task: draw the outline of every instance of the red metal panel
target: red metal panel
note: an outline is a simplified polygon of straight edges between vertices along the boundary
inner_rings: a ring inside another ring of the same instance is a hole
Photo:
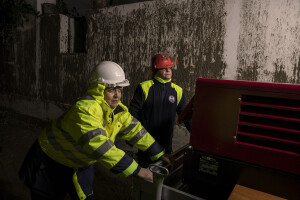
[[[198,78],[194,100],[194,108],[190,144],[194,149],[213,154],[258,165],[272,168],[300,175],[300,116],[296,116],[300,109],[300,85],[292,84],[266,83],[258,82],[208,79]],[[256,102],[252,103],[247,102],[249,97],[258,97],[259,100],[266,98],[272,105],[261,105],[265,103]],[[292,117],[286,116],[280,109],[286,110],[291,113]],[[248,133],[239,128],[244,126],[251,131]],[[253,114],[251,110],[253,106],[257,113]],[[286,102],[293,105],[292,107],[286,106]],[[272,114],[263,114],[265,110]],[[277,101],[272,106],[273,99]],[[243,110],[245,106],[246,111]]]

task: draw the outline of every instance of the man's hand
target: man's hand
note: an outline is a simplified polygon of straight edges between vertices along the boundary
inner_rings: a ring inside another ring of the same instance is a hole
[[[139,177],[143,179],[149,180],[149,181],[153,182],[153,174],[150,170],[145,168],[141,168],[138,174],[136,175]]]
[[[173,156],[169,154],[163,154],[165,155],[161,156],[161,160],[162,160],[171,166],[171,168],[173,168],[175,160],[174,162],[174,160]]]

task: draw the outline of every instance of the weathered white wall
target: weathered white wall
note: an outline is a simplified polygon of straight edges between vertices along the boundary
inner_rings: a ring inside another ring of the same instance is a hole
[[[138,83],[147,79],[151,78],[151,74],[150,61],[152,56],[157,53],[163,52],[177,57],[179,61],[177,69],[174,72],[174,81],[183,87],[189,96],[193,94],[195,81],[197,77],[201,77],[222,78],[226,66],[222,59],[223,51],[223,40],[225,32],[225,14],[223,1],[177,1],[154,1],[132,4],[94,11],[90,15],[88,19],[89,30],[87,38],[88,52],[87,56],[88,66],[92,67],[102,60],[113,60],[121,64],[130,80],[132,87],[125,90],[125,96],[131,98],[133,91]],[[128,104],[129,100],[124,99],[125,103]]]
[[[123,66],[134,88],[140,82],[149,78],[151,74],[150,65],[150,58],[154,53],[165,52],[178,57],[179,63],[174,74],[174,81],[184,88],[189,98],[194,91],[195,81],[198,77],[247,80],[269,82],[300,83],[299,71],[300,67],[300,0],[223,0],[213,1],[203,0],[199,1],[187,0],[174,0],[172,1],[155,1],[125,5],[94,11],[89,15],[88,54],[88,66],[91,67],[103,60],[114,60]],[[129,88],[128,96],[133,95],[133,90]]]
[[[300,83],[299,71],[300,69],[300,8],[300,1],[296,0],[246,0],[242,1],[234,0],[228,0],[226,3],[227,17],[225,26],[226,28],[226,35],[224,39],[225,43],[224,47],[225,49],[224,56],[227,66],[224,78],[233,79],[251,80],[255,81],[270,82]]]
[[[1,50],[1,76],[0,87],[2,92],[0,98],[1,105],[20,111],[23,106],[19,106],[22,102],[30,107],[21,113],[26,114],[33,105],[45,105],[36,107],[37,112],[27,113],[42,113],[34,117],[49,119],[56,114],[41,115],[45,113],[53,113],[48,109],[61,105],[68,104],[85,90],[87,83],[87,77],[92,68],[102,60],[112,60],[121,64],[124,68],[126,75],[131,83],[130,87],[125,88],[123,102],[128,105],[137,84],[151,77],[150,60],[153,55],[160,52],[167,53],[178,58],[177,68],[174,72],[173,81],[184,88],[188,101],[194,93],[195,82],[198,77],[226,79],[233,79],[300,84],[300,0],[171,0],[161,0],[130,4],[90,11],[87,15],[88,30],[87,37],[87,53],[79,54],[61,54],[62,45],[67,52],[67,39],[62,41],[60,36],[67,35],[67,23],[63,23],[67,18],[60,15],[44,16],[38,19],[31,19],[32,24],[27,24],[21,33],[20,41],[16,44]],[[39,2],[54,2],[52,1],[35,1]],[[65,42],[63,46],[60,42]]]

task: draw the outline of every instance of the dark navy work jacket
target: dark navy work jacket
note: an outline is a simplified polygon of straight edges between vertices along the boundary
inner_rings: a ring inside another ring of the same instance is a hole
[[[174,125],[176,114],[177,113],[178,115],[182,112],[186,105],[186,101],[181,87],[171,82],[172,80],[166,81],[158,77],[153,78],[155,79],[143,82],[138,85],[135,91],[133,98],[130,103],[129,111],[133,116],[139,120],[146,129],[155,139],[159,143],[165,148],[167,154],[170,154],[172,151],[172,142]],[[191,121],[184,123],[189,130]]]

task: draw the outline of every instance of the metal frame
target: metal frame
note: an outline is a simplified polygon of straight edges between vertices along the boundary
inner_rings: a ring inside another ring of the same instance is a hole
[[[135,200],[174,200],[172,199],[181,200],[205,200],[203,199],[195,196],[182,191],[163,184],[164,180],[169,174],[169,170],[165,167],[161,166],[162,162],[160,161],[156,163],[149,166],[150,171],[152,171],[153,175],[153,182],[136,177],[133,178],[133,182],[132,199]]]

